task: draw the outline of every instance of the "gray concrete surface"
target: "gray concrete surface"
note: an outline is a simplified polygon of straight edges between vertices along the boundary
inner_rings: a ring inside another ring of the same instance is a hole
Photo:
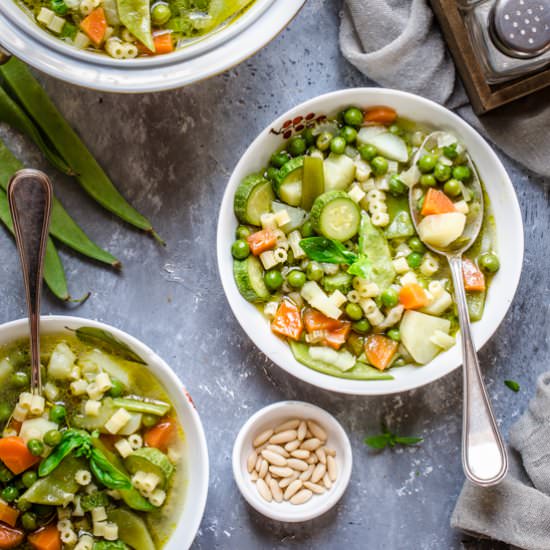
[[[92,298],[80,307],[63,306],[46,293],[43,313],[73,314],[112,323],[146,342],[167,360],[186,383],[204,420],[211,454],[211,484],[206,513],[194,546],[197,550],[271,548],[461,549],[465,536],[450,529],[449,518],[463,481],[460,462],[461,378],[457,372],[425,388],[387,398],[356,398],[330,394],[295,380],[263,357],[236,323],[223,294],[217,273],[214,244],[218,206],[231,170],[254,136],[275,117],[298,102],[327,91],[370,83],[343,60],[337,48],[338,0],[310,0],[295,21],[271,45],[236,69],[186,89],[152,95],[125,97],[87,91],[41,76],[48,91],[123,192],[142,211],[152,218],[169,245],[164,248],[123,224],[98,207],[73,182],[51,172],[30,143],[0,125],[0,134],[29,166],[47,168],[54,178],[58,196],[91,236],[121,258],[125,267],[120,274],[83,260],[62,247],[61,252],[74,297],[91,290]],[[230,457],[233,441],[241,424],[257,409],[284,398],[309,400],[336,414],[352,440],[355,464],[350,488],[336,508],[318,520],[301,525],[285,525],[268,521],[251,510],[240,496],[232,478]],[[507,318],[480,355],[498,419],[505,433],[527,404],[538,375],[549,367],[550,195],[549,182],[536,177],[501,155],[518,193],[525,222],[526,249],[523,275],[518,293]],[[14,245],[6,232],[0,230],[0,322],[24,316],[23,296]],[[361,443],[366,434],[377,432],[382,419],[401,434],[424,436],[423,445],[374,453]],[[502,382],[509,377],[520,382],[522,391],[513,394]],[[501,243],[501,254],[506,254],[506,243]],[[482,547],[471,541],[466,547]]]

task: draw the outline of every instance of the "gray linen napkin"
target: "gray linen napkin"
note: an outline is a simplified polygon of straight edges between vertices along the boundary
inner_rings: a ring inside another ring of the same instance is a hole
[[[507,154],[533,171],[550,178],[550,88],[517,101],[479,118],[473,113],[451,58],[438,29],[432,12],[426,0],[345,0],[344,11],[340,32],[340,42],[343,55],[364,74],[382,86],[406,90],[424,96],[453,109]]]
[[[550,546],[550,371],[539,376],[536,392],[523,416],[510,429],[510,470],[508,475],[498,486],[489,488],[479,488],[466,481],[451,518],[451,526],[476,535],[497,539],[527,550],[548,550]]]

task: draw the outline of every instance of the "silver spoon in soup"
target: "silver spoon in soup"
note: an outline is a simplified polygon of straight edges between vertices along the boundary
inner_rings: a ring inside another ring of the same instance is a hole
[[[21,263],[28,310],[30,333],[31,365],[31,391],[33,395],[41,395],[42,391],[40,363],[40,302],[43,274],[43,266],[47,242],[52,200],[53,195],[51,182],[45,174],[37,170],[25,169],[17,172],[9,182],[8,191],[9,204],[14,226],[15,237]]]
[[[450,166],[437,162],[438,138],[444,136],[445,132],[433,132],[427,136],[413,159],[413,164],[430,177],[420,179],[409,189],[409,203],[413,221],[418,234],[423,243],[432,251],[447,258],[451,271],[460,326],[463,361],[464,398],[462,448],[462,461],[465,474],[470,481],[481,486],[491,486],[501,481],[506,474],[508,466],[507,454],[485,388],[472,336],[463,275],[463,255],[474,243],[483,224],[484,210],[483,189],[475,166],[470,157],[465,151],[461,152],[464,162],[461,166],[461,179],[448,180]],[[432,186],[445,178],[450,183],[444,187],[446,193]]]

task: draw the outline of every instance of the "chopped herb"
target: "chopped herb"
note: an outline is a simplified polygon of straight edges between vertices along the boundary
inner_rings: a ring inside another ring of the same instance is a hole
[[[414,445],[422,442],[424,438],[418,437],[404,436],[400,436],[391,432],[384,428],[381,434],[373,436],[369,436],[365,438],[364,443],[374,449],[383,449],[389,446],[394,448],[396,444],[405,445]]]
[[[504,382],[507,387],[511,390],[517,393],[520,389],[520,387],[519,383],[513,380],[505,380]]]

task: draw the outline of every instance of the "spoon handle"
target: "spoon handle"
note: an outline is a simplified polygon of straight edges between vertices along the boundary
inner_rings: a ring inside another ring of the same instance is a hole
[[[51,183],[45,174],[37,170],[25,169],[17,172],[10,181],[8,188],[8,198],[14,226],[16,242],[20,257],[27,303],[30,328],[31,360],[31,390],[33,394],[41,394],[40,351],[39,326],[40,318],[40,301],[42,282],[43,264],[47,241],[53,191]]]
[[[462,272],[462,258],[458,256],[453,256],[449,258],[458,309],[460,326],[463,358],[464,393],[462,447],[462,457],[463,467],[466,477],[475,484],[481,486],[490,486],[499,483],[507,473],[508,465],[507,454],[485,389],[476,351],[472,338],[470,323]]]

